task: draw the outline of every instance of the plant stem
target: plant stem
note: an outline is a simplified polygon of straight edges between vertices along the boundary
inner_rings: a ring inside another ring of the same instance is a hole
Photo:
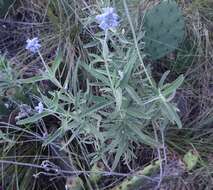
[[[105,67],[107,72],[108,77],[110,82],[111,88],[113,92],[114,95],[116,94],[114,92],[115,92],[113,83],[111,77],[111,75],[109,69],[109,65],[107,59],[108,56],[103,56],[104,58]],[[107,42],[108,30],[105,31],[105,36],[104,41],[103,48],[104,50],[104,46],[107,46]]]
[[[163,161],[161,155],[161,150],[158,146],[157,151],[158,155],[158,159],[160,163],[160,172],[159,181],[157,187],[157,189],[159,189],[162,181],[163,179],[164,174],[163,169]],[[155,138],[156,142],[159,143],[157,131],[157,127],[156,122],[153,122],[153,126]]]
[[[39,50],[38,52],[39,56],[47,72],[49,73],[49,69],[45,62],[43,57],[40,52]]]
[[[140,51],[138,45],[136,34],[134,28],[129,12],[128,7],[126,1],[127,0],[123,0],[124,7],[126,12],[127,17],[129,21],[130,26],[131,28],[134,41],[135,47],[137,51],[138,56],[142,66],[146,75],[151,86],[154,87],[154,85],[148,72],[144,64],[143,59],[140,53]]]

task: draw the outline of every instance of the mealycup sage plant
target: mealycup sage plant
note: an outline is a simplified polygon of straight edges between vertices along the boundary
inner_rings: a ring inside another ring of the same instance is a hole
[[[74,73],[80,72],[86,74],[83,79],[86,84],[85,88],[80,87],[79,82],[82,78],[77,74],[73,74],[67,81],[73,81],[63,84],[56,78],[56,72],[59,68],[61,61],[60,54],[56,56],[55,62],[50,66],[46,64],[39,49],[41,48],[37,37],[27,41],[26,49],[30,50],[33,53],[39,55],[44,65],[45,69],[40,76],[19,80],[20,84],[39,82],[39,81],[48,80],[56,86],[57,90],[51,91],[48,96],[41,92],[42,101],[35,108],[37,111],[34,115],[17,121],[17,124],[22,125],[29,123],[37,122],[46,116],[51,115],[55,116],[60,121],[61,125],[55,132],[47,134],[43,141],[44,146],[53,143],[59,138],[63,137],[70,131],[69,139],[59,148],[63,151],[74,139],[85,145],[93,145],[93,149],[89,154],[91,165],[101,160],[110,171],[116,169],[121,158],[131,170],[131,162],[135,157],[134,150],[137,145],[147,145],[157,149],[159,159],[161,163],[161,177],[163,174],[163,163],[166,163],[166,149],[164,135],[166,127],[170,125],[176,125],[181,128],[181,122],[177,113],[178,109],[172,101],[176,91],[183,81],[183,76],[178,77],[176,80],[170,83],[164,83],[169,72],[165,73],[157,84],[153,79],[151,73],[151,68],[145,65],[143,52],[138,46],[138,41],[134,27],[125,0],[123,0],[126,14],[132,32],[127,33],[119,32],[120,21],[115,9],[111,7],[104,8],[102,13],[96,16],[95,20],[99,25],[100,31],[95,36],[100,46],[101,51],[93,52],[89,53],[89,60],[84,60],[78,57]],[[133,37],[131,42],[127,37],[131,35]],[[121,35],[126,41],[119,41]]]

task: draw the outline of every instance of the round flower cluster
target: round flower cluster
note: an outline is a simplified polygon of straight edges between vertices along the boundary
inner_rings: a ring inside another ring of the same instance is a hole
[[[103,29],[104,30],[113,29],[118,26],[118,16],[115,12],[114,8],[110,7],[106,7],[108,8],[103,8],[104,13],[96,16],[96,18],[99,23],[99,27]]]
[[[36,37],[32,39],[28,39],[27,42],[26,49],[32,52],[33,53],[34,53],[38,52],[41,46],[39,43],[39,41],[37,37]]]

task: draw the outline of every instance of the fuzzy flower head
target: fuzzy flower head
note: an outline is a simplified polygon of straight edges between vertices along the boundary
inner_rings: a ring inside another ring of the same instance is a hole
[[[43,112],[44,108],[43,104],[40,102],[39,102],[37,106],[35,108],[36,112],[41,113]]]
[[[99,24],[99,27],[104,30],[113,29],[117,27],[118,25],[118,16],[115,12],[114,8],[110,7],[106,7],[108,8],[103,8],[103,14],[97,15],[96,18]]]
[[[25,42],[27,42],[26,49],[32,52],[33,53],[39,52],[38,51],[41,46],[39,43],[39,41],[37,37],[36,37],[32,39],[29,39]]]

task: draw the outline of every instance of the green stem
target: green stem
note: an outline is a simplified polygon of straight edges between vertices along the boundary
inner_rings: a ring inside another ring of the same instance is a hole
[[[39,50],[38,52],[39,56],[45,68],[49,75],[49,69],[45,62],[43,57],[40,52]]]
[[[109,69],[109,65],[107,59],[108,56],[104,56],[104,60],[105,66],[107,73],[110,83],[111,87],[112,90],[114,95],[115,95],[114,90],[115,92],[114,86],[112,81],[111,76]],[[106,30],[105,33],[105,35],[103,47],[104,49],[104,46],[107,46],[107,42],[108,30]]]
[[[129,21],[130,26],[131,28],[134,41],[135,47],[137,51],[138,56],[142,66],[146,75],[151,86],[154,87],[154,85],[144,64],[143,59],[140,53],[140,51],[138,45],[136,34],[134,28],[129,12],[128,7],[126,1],[127,0],[123,0],[124,7],[126,12],[127,17]]]
[[[43,64],[45,68],[47,73],[48,73],[48,77],[50,81],[51,80],[58,88],[63,89],[63,88],[60,83],[55,77],[54,75],[53,77],[53,74],[48,66],[45,62],[43,57],[40,52],[41,51],[38,51],[39,57],[40,57]]]

